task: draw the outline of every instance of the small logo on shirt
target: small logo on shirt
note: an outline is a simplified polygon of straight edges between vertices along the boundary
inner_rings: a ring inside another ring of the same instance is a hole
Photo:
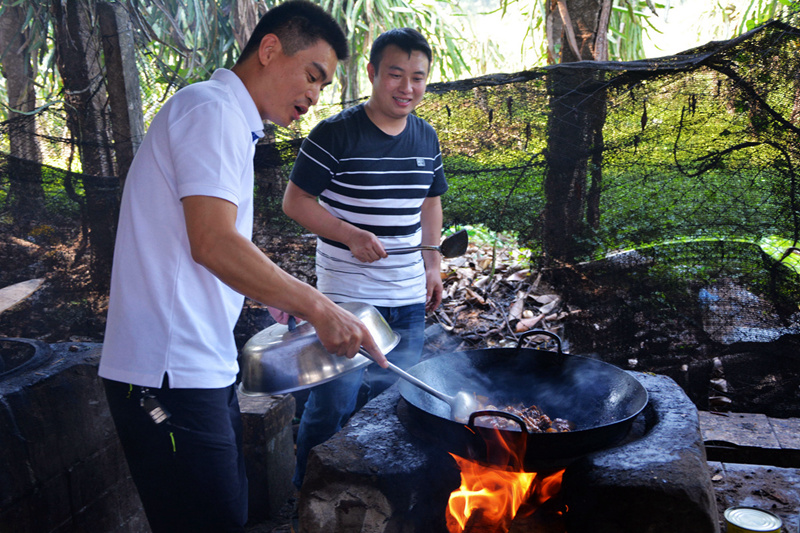
[[[425,166],[424,159],[422,158],[416,158],[416,163],[417,167],[423,167]]]

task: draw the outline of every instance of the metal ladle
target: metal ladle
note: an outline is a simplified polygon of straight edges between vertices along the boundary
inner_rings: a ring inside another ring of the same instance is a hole
[[[468,246],[468,234],[465,228],[445,238],[440,246],[427,245],[423,245],[408,247],[386,249],[387,254],[391,255],[411,252],[421,250],[428,250],[439,251],[444,257],[449,258],[461,256],[465,253]]]
[[[472,413],[479,410],[479,406],[474,394],[471,394],[461,390],[452,397],[439,391],[388,361],[388,369],[397,374],[402,378],[448,404],[450,408],[451,419],[460,423],[467,423]],[[371,359],[371,355],[362,349],[359,353]]]

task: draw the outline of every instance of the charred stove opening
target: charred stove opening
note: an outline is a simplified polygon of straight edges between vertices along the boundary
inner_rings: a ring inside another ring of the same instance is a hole
[[[486,428],[473,442],[473,446],[465,448],[447,432],[439,431],[421,416],[402,396],[397,403],[397,416],[403,426],[415,437],[447,450],[458,449],[469,458],[450,453],[459,471],[461,484],[450,493],[445,514],[447,533],[501,533],[516,532],[565,533],[571,517],[562,487],[564,477],[571,464],[581,460],[581,456],[535,461],[526,458],[525,439],[514,438],[513,434]],[[608,446],[624,446],[645,437],[658,423],[658,412],[648,404],[618,439],[609,442]]]
[[[705,533],[717,530],[716,506],[695,407],[676,383],[666,376],[634,373],[649,393],[648,407],[638,415],[623,441],[578,458],[566,465],[559,496],[548,505],[568,508],[563,515],[568,531],[589,531],[607,533],[626,531]],[[448,533],[446,511],[451,494],[461,485],[459,468],[452,456],[440,445],[423,436],[416,435],[401,421],[403,406],[398,388],[392,387],[357,413],[340,433],[312,451],[299,503],[299,526],[304,533],[347,533],[354,531],[421,533]],[[529,520],[542,520],[542,512],[523,520],[524,503],[508,530],[513,533],[537,531]]]

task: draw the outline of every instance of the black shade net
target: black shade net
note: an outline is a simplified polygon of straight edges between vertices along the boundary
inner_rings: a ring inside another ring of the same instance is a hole
[[[445,226],[482,225],[494,232],[516,235],[519,246],[531,249],[531,265],[574,312],[557,326],[575,352],[593,353],[622,366],[645,360],[649,370],[668,372],[694,391],[693,400],[705,403],[708,378],[722,372],[713,357],[751,377],[730,386],[753,390],[750,404],[784,405],[781,412],[800,410],[800,373],[797,359],[800,331],[800,203],[798,185],[800,158],[800,32],[793,20],[773,21],[733,40],[711,43],[674,56],[631,62],[582,62],[432,85],[417,112],[438,130],[450,189],[443,199]],[[114,145],[109,124],[102,106],[99,121],[108,131],[83,142],[68,133],[71,116],[66,107],[54,106],[0,124],[0,221],[4,264],[25,264],[25,268],[0,268],[0,287],[35,277],[49,278],[53,300],[81,302],[87,292],[104,293],[120,189]],[[276,236],[303,232],[281,212],[281,196],[301,139],[275,141],[271,134],[256,147],[256,223],[259,230]],[[67,323],[85,325],[81,334],[102,337],[102,301],[72,306]],[[9,311],[0,316],[0,333],[22,334],[19,315]],[[779,373],[788,385],[779,389],[764,384]],[[342,108],[327,106],[323,112],[331,115]],[[79,156],[88,150],[96,153],[95,159]]]

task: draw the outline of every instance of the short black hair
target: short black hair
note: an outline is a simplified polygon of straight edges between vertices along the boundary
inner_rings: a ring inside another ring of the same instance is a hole
[[[240,62],[256,52],[264,36],[273,33],[279,38],[284,54],[291,56],[297,52],[313,46],[321,39],[331,45],[339,61],[346,60],[349,56],[347,41],[344,32],[329,13],[319,6],[306,0],[289,0],[268,10],[261,18],[251,35],[237,62]]]
[[[432,61],[432,50],[426,39],[421,33],[414,29],[405,27],[388,30],[377,37],[371,48],[369,61],[377,71],[380,64],[385,48],[390,45],[395,45],[410,55],[414,51],[422,51],[426,56],[430,65]]]

